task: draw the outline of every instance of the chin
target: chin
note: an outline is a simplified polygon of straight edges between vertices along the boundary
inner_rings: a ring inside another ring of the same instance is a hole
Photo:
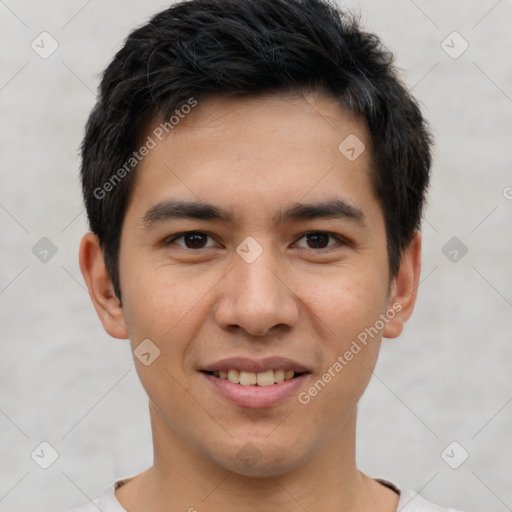
[[[305,457],[301,457],[297,454],[296,447],[291,446],[287,447],[274,445],[268,446],[270,444],[267,438],[267,441],[253,442],[249,440],[241,445],[227,449],[221,454],[210,454],[210,458],[218,465],[241,476],[256,478],[262,478],[275,477],[288,473],[301,466],[304,462]]]

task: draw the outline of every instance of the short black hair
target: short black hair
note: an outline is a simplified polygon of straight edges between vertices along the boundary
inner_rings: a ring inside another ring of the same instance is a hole
[[[91,230],[98,236],[107,269],[117,296],[121,298],[118,263],[121,230],[126,209],[132,193],[137,161],[133,155],[152,120],[162,117],[168,119],[185,104],[214,95],[248,97],[277,92],[304,92],[323,91],[333,96],[345,110],[364,119],[371,139],[371,179],[385,218],[390,274],[396,276],[403,250],[408,246],[420,224],[430,172],[432,138],[417,103],[401,82],[393,63],[393,56],[376,35],[364,31],[356,17],[326,0],[188,0],[174,4],[131,33],[103,74],[97,102],[89,117],[83,142],[81,175],[84,198]]]

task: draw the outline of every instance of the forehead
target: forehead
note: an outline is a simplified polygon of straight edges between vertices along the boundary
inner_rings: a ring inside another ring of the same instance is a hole
[[[279,134],[281,143],[289,142],[298,146],[306,137],[311,145],[326,146],[349,134],[356,134],[362,139],[370,139],[363,117],[351,114],[331,95],[321,92],[297,93],[284,92],[245,97],[210,96],[195,102],[196,106],[192,109],[181,110],[186,104],[175,109],[176,115],[170,115],[172,127],[163,116],[154,120],[148,131],[149,135],[163,127],[164,131],[159,139],[171,137],[174,143],[196,145],[199,140],[207,141],[229,133],[230,139],[225,143],[244,140],[251,142],[247,137],[258,137],[255,142],[267,140],[275,134]],[[286,132],[279,129],[286,124]],[[269,145],[266,150],[272,150],[273,145]]]
[[[178,112],[168,133],[161,134],[166,120],[157,118],[145,133],[144,140],[153,139],[153,147],[139,165],[131,202],[146,210],[173,197],[227,206],[239,216],[246,212],[251,215],[275,217],[288,201],[292,203],[317,202],[336,191],[355,207],[354,202],[364,197],[347,197],[359,191],[368,200],[375,202],[369,177],[371,164],[369,139],[365,123],[360,119],[348,114],[333,97],[323,94],[311,93],[303,96],[284,94],[245,98],[212,97],[198,101],[194,108]]]

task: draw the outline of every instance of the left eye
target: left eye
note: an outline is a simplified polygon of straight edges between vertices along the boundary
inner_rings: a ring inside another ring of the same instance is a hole
[[[333,239],[339,243],[344,241],[339,236],[332,234],[328,232],[320,231],[313,231],[315,232],[310,232],[301,237],[299,240],[305,239],[308,246],[305,247],[298,245],[299,247],[307,249],[327,249],[336,244],[329,245],[329,238]]]

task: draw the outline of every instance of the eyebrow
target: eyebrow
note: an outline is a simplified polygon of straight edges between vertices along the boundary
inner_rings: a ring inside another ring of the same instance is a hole
[[[143,224],[146,229],[173,219],[194,219],[229,222],[233,223],[236,219],[230,211],[214,205],[202,202],[195,202],[180,200],[165,200],[148,209],[143,216]],[[278,212],[272,219],[274,224],[280,224],[286,221],[311,220],[325,218],[338,218],[355,222],[361,225],[366,225],[366,218],[361,209],[340,198],[333,198],[322,202],[305,204],[301,203],[295,203],[288,206],[284,212]]]

